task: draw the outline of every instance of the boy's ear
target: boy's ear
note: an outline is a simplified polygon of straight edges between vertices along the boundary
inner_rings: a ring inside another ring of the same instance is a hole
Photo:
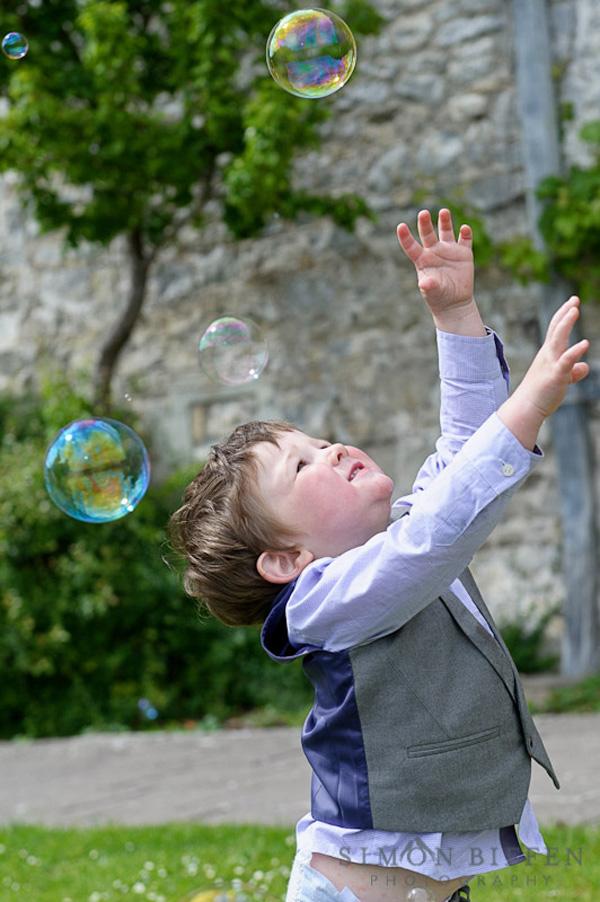
[[[272,583],[287,583],[296,578],[305,567],[315,558],[314,554],[306,549],[298,550],[276,551],[266,551],[261,553],[256,562],[256,569],[265,580]]]

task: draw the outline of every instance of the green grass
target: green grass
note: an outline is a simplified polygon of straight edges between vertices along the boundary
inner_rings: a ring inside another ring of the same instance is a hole
[[[57,829],[20,825],[0,829],[0,899],[27,902],[113,902],[125,899],[176,902],[200,894],[198,902],[223,900],[283,902],[295,849],[294,828],[251,825],[215,826],[174,823],[151,827],[112,827],[76,829]],[[473,902],[496,902],[500,900],[578,902],[597,902],[600,883],[600,829],[557,825],[542,830],[550,855],[530,854],[528,861],[471,879]]]

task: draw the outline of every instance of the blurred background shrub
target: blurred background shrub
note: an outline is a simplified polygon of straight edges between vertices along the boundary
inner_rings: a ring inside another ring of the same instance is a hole
[[[165,529],[169,514],[177,507],[184,487],[199,467],[174,473],[162,486],[153,483],[135,511],[114,523],[86,524],[64,515],[49,499],[42,480],[45,451],[59,429],[72,420],[91,415],[89,402],[65,382],[53,378],[37,393],[0,396],[0,737],[41,737],[73,735],[89,729],[136,729],[182,725],[185,720],[216,722],[263,706],[282,709],[309,707],[313,692],[299,665],[283,667],[267,658],[259,644],[259,627],[228,628],[212,618],[200,618],[195,601],[184,594],[177,568],[164,563],[170,558]],[[111,415],[135,428],[153,453],[130,408],[126,412],[115,409]],[[138,703],[145,698],[158,715],[151,723]]]

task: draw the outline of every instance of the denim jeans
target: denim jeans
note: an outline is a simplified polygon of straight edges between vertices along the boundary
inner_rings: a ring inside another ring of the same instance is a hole
[[[310,866],[312,852],[302,852],[297,850],[294,860],[288,884],[285,902],[361,902],[349,887],[345,887],[340,892],[335,886],[324,874]],[[451,896],[448,896],[446,902],[450,902]]]
[[[310,866],[310,861],[312,857],[312,852],[305,853],[297,850],[294,860],[287,889],[286,902],[361,902],[349,888],[345,887],[342,891],[338,891],[334,885],[326,876]]]

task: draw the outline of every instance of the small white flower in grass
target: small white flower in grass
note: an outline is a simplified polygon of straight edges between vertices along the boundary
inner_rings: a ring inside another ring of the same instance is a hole
[[[149,871],[154,870],[155,866],[154,862],[150,861],[146,861],[145,863],[144,861],[144,868]]]
[[[146,890],[145,884],[139,881],[134,884],[132,888],[132,892],[136,894],[143,894]]]
[[[26,860],[26,863],[32,866],[35,866],[40,864],[40,859],[37,858],[33,855],[29,855]]]
[[[241,866],[236,866],[234,869],[234,873],[237,875],[242,875],[244,872],[244,868]]]
[[[167,877],[168,873],[166,869],[162,867],[158,869],[157,873],[159,877],[163,878]]]
[[[253,875],[252,874],[254,880],[258,881],[263,879],[264,878],[264,874],[265,873],[260,870],[256,870],[258,871],[255,871]]]
[[[96,849],[92,849],[89,853],[89,858],[93,860],[97,859],[99,855],[99,853]]]
[[[19,883],[16,881],[12,883],[10,889],[16,892],[18,892],[19,891],[21,887]]]
[[[279,859],[277,858],[272,858],[270,863],[273,867],[277,867],[280,863]]]
[[[25,849],[20,849],[18,854],[22,859],[26,859],[29,854],[29,852]]]

